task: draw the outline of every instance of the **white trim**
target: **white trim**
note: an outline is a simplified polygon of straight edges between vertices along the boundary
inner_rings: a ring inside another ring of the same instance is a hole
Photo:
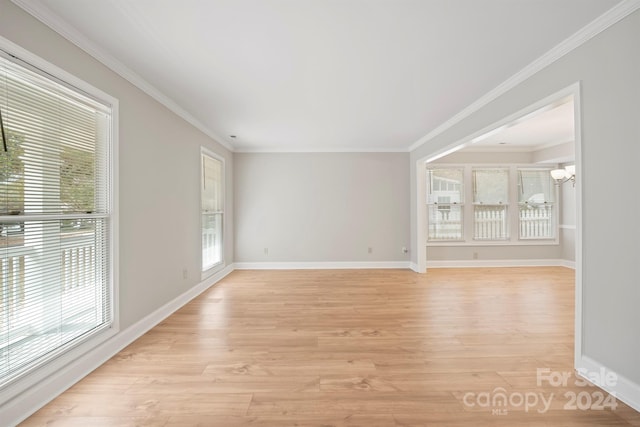
[[[423,164],[432,162],[448,154],[469,146],[472,146],[471,141],[476,138],[494,130],[500,127],[506,126],[512,123],[538,111],[545,108],[549,105],[570,96],[574,96],[574,115],[576,110],[576,106],[580,91],[580,83],[576,82],[532,104],[478,130],[441,148],[418,159],[417,162]],[[578,134],[575,135],[575,142],[578,146]],[[535,164],[537,167],[542,165]],[[576,131],[578,123],[576,123]]]
[[[624,0],[551,49],[518,72],[405,149],[389,149],[385,148],[373,149],[337,149],[333,150],[325,148],[299,149],[276,147],[265,149],[238,148],[237,152],[411,152],[472,114],[565,55],[635,11],[640,7],[640,0]],[[27,0],[12,0],[12,2],[121,76],[229,150],[235,151],[232,144],[212,131],[175,102],[136,73],[102,49],[41,3],[34,3]]]
[[[240,270],[289,270],[312,269],[410,269],[410,261],[388,261],[386,262],[235,262],[235,269]]]
[[[576,263],[575,261],[567,260],[561,260],[562,266],[568,268],[575,270],[576,270]]]
[[[575,231],[574,235],[575,255],[575,301],[574,352],[574,365],[577,365],[582,356],[583,328],[583,285],[584,281],[583,272],[583,252],[582,248],[583,230],[582,226],[583,210],[582,193],[583,189],[582,148],[582,121],[581,84],[579,82],[573,85],[574,109],[574,141],[576,175],[575,188]]]
[[[554,237],[532,238],[520,238],[520,218],[519,183],[518,174],[520,170],[531,171],[543,171],[547,173],[558,166],[554,165],[509,162],[500,164],[487,163],[483,164],[473,163],[428,163],[422,165],[422,169],[430,170],[445,169],[455,169],[461,171],[465,188],[473,189],[473,171],[484,169],[498,169],[507,171],[508,179],[508,199],[504,204],[507,208],[507,221],[508,237],[499,240],[479,239],[474,238],[475,219],[473,214],[475,207],[472,191],[464,191],[464,199],[458,205],[464,207],[463,224],[463,235],[461,239],[452,240],[436,239],[430,240],[427,235],[426,247],[479,247],[502,246],[556,246],[560,245],[559,231],[554,228]],[[548,206],[553,207],[553,223],[557,224],[559,220],[559,192],[555,191],[554,202]],[[428,227],[429,223],[426,212],[418,217],[424,219],[423,229]],[[437,204],[431,203],[426,203],[429,208]],[[420,181],[426,186],[426,174],[425,179]],[[426,194],[426,188],[420,191]]]
[[[493,260],[435,260],[427,261],[427,268],[475,268],[490,267],[494,268],[509,267],[546,267],[559,266],[568,267],[569,261],[558,259],[497,259]]]
[[[640,385],[612,370],[600,363],[586,356],[582,356],[576,366],[577,371],[577,375],[585,379],[609,393],[613,395],[619,400],[630,406],[637,411],[640,411]],[[616,375],[617,379],[615,385],[610,385],[602,382],[606,379],[606,373],[612,373]]]
[[[199,228],[200,236],[200,272],[202,281],[215,274],[226,266],[225,259],[225,244],[227,237],[225,232],[226,222],[227,221],[226,214],[226,161],[224,157],[206,147],[201,146],[199,159],[200,171],[200,190],[199,194],[200,202]],[[204,177],[203,156],[207,156],[220,162],[222,166],[221,177],[222,201],[223,199],[222,208],[222,232],[221,247],[222,245],[221,261],[203,271],[202,234],[203,227],[202,218],[202,200]]]
[[[417,273],[423,273],[426,271],[420,271],[420,269],[417,263],[411,262],[410,261],[409,267],[411,270]]]
[[[279,147],[261,147],[257,148],[247,147],[239,147],[234,149],[234,152],[239,153],[406,153],[410,151],[406,148],[387,148],[383,147],[381,148],[343,147],[292,147],[283,146]]]
[[[595,36],[640,8],[640,0],[624,0],[566,39],[496,87],[418,140],[409,147],[408,151],[413,151],[463,120],[515,87],[576,48],[580,46]],[[487,132],[481,132],[480,135]]]
[[[95,218],[106,218],[109,224],[108,269],[108,284],[111,295],[112,322],[110,327],[106,327],[86,340],[65,350],[57,356],[23,376],[14,380],[0,391],[0,419],[11,419],[22,416],[24,408],[33,409],[36,402],[46,402],[53,397],[48,387],[58,388],[57,384],[64,380],[56,380],[65,372],[69,372],[69,366],[84,364],[88,354],[93,354],[96,349],[105,347],[119,332],[119,172],[119,101],[112,96],[4,38],[0,36],[0,49],[28,65],[42,71],[55,81],[83,94],[100,104],[109,107],[110,117],[107,171],[109,192],[108,197],[109,213],[105,214],[86,215]],[[35,215],[30,218],[44,218],[46,217]],[[56,215],[55,218],[64,218],[66,215]],[[16,407],[19,412],[12,412]]]
[[[120,198],[119,191],[120,180],[119,171],[119,102],[116,98],[112,98],[111,105],[111,122],[110,157],[110,184],[111,188],[109,204],[110,208],[109,239],[110,239],[109,256],[109,280],[111,285],[113,318],[112,326],[115,333],[120,332],[120,290],[119,286],[120,266],[119,262],[120,252],[120,239],[119,202]]]
[[[576,221],[575,244],[575,260],[574,264],[575,274],[575,304],[574,365],[577,366],[582,356],[583,326],[583,270],[582,235],[583,231],[582,218],[582,179],[583,175],[582,168],[581,84],[579,81],[505,118],[448,145],[422,157],[416,161],[416,183],[419,189],[425,178],[420,176],[419,171],[423,169],[427,160],[437,158],[447,152],[455,151],[457,147],[467,144],[475,138],[534,112],[550,104],[569,96],[573,96],[574,106],[574,126],[576,178]],[[426,227],[426,215],[422,210],[426,202],[426,191],[419,191],[416,196],[416,212],[417,240],[418,250],[427,246]],[[637,9],[640,5],[640,0],[634,0]],[[423,257],[418,259],[419,264],[427,258]]]
[[[233,146],[194,117],[177,103],[121,62],[109,54],[53,12],[43,4],[22,0],[12,0],[12,2],[72,43],[141,90],[180,117],[205,134],[232,152]]]
[[[427,251],[426,244],[428,236],[427,229],[427,211],[428,213],[426,202],[426,177],[427,177],[425,165],[423,162],[419,161],[415,164],[416,170],[416,176],[417,180],[416,185],[416,197],[417,209],[416,213],[417,233],[417,248],[415,252],[417,256],[417,268],[416,272],[421,273],[425,273],[427,270]]]
[[[74,361],[58,370],[43,381],[15,397],[0,408],[0,417],[8,425],[16,425],[22,421],[108,360],[124,348],[196,297],[229,274],[235,269],[232,263],[217,274],[198,284],[143,318],[128,328],[115,335],[105,342],[89,351],[80,359]]]
[[[576,225],[566,225],[563,224],[559,225],[559,228],[562,229],[572,230],[576,230]]]
[[[427,247],[500,247],[511,246],[515,247],[530,246],[560,246],[559,238],[539,239],[520,239],[516,235],[513,240],[471,240],[467,241],[463,240],[456,241],[436,240],[427,240]]]
[[[117,109],[118,103],[118,99],[59,67],[49,62],[25,49],[0,35],[0,49],[16,57],[24,62],[41,70],[44,71],[67,85],[69,85],[91,96],[100,103],[108,106],[113,109]]]

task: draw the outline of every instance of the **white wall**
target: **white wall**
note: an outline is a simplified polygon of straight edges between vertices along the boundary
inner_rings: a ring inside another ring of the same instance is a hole
[[[612,184],[636,182],[635,172],[640,154],[640,127],[639,123],[640,75],[640,11],[636,11],[550,65],[411,153],[411,220],[412,254],[417,253],[417,225],[416,161],[450,145],[576,82],[581,81],[582,119],[582,170],[581,183],[583,206],[582,213],[583,253],[583,355],[619,373],[633,383],[640,403],[640,366],[637,359],[640,352],[640,312],[637,308],[640,297],[638,282],[640,275],[640,227],[635,226],[640,203],[637,197],[629,197],[628,186]],[[628,202],[625,208],[617,210],[615,219],[611,219],[611,206],[618,206],[621,200]]]
[[[408,153],[290,153],[270,154],[236,153],[234,181],[237,189],[235,200],[236,224],[235,262],[321,262],[408,261],[410,255],[401,253],[401,248],[409,245],[409,188]],[[370,246],[373,253],[367,253]]]
[[[0,36],[14,43],[118,99],[120,111],[119,118],[119,216],[120,222],[119,293],[120,330],[124,330],[200,282],[199,187],[200,146],[205,146],[226,158],[227,204],[225,254],[227,263],[233,262],[233,158],[230,152],[122,78],[7,0],[0,0]],[[182,271],[187,268],[188,278],[183,280]]]

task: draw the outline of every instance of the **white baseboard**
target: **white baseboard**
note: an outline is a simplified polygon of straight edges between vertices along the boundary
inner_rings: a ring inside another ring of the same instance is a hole
[[[582,370],[582,372],[578,371],[579,375],[609,393],[615,395],[616,398],[636,410],[640,412],[640,385],[601,364],[587,356],[582,356],[576,369]],[[614,385],[606,384],[601,381],[607,377],[601,373],[612,373],[616,375],[617,379]],[[587,374],[592,373],[596,375]]]
[[[503,259],[499,260],[427,260],[427,268],[468,268],[491,267],[537,267],[560,266],[571,268],[575,268],[575,263],[571,261],[556,259]],[[571,262],[573,265],[569,266]]]
[[[46,380],[15,397],[0,408],[0,415],[3,425],[16,425],[25,419],[90,373],[131,343],[165,319],[174,312],[229,274],[235,269],[232,263],[219,272],[211,276],[169,302],[126,329],[118,333],[102,344],[89,351],[80,358],[67,365],[50,376]]]
[[[406,269],[410,268],[410,261],[391,261],[389,262],[235,262],[235,269],[240,270],[278,270],[289,269],[293,270],[304,269]]]
[[[413,271],[417,273],[420,273],[419,268],[417,263],[411,262],[409,266],[409,268]]]

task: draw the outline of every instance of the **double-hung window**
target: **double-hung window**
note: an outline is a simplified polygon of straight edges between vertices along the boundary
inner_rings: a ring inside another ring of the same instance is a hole
[[[504,168],[481,169],[477,168],[472,170],[474,217],[474,240],[507,240],[509,237],[508,214],[509,194],[509,170]]]
[[[69,350],[113,323],[110,228],[112,224],[111,181],[112,108],[81,91],[59,81],[47,74],[9,56],[0,55],[0,106],[2,134],[0,144],[0,386],[7,384]]]
[[[428,239],[436,241],[458,241],[464,239],[464,170],[456,168],[444,168],[440,169],[428,169],[428,181],[427,192],[428,216],[429,218]]]
[[[491,166],[466,164],[458,165],[435,164],[427,166],[426,174],[427,194],[427,240],[435,245],[444,245],[557,244],[557,197],[554,183],[549,172],[552,168],[533,165],[503,165]]]
[[[555,220],[556,214],[554,209],[555,203],[555,188],[550,177],[550,173],[548,169],[518,169],[519,221],[519,235],[520,239],[551,239],[555,238]]]
[[[201,157],[201,229],[202,251],[202,272],[206,275],[214,270],[223,264],[223,230],[224,208],[224,161],[213,153],[202,148]]]

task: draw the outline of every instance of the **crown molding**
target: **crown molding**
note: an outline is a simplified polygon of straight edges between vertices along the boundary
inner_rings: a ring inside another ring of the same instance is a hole
[[[196,128],[230,151],[234,151],[234,147],[194,117],[177,103],[121,62],[112,56],[65,21],[40,2],[24,0],[10,0],[15,4],[72,43],[141,90]]]
[[[316,147],[289,147],[284,146],[280,147],[262,147],[258,148],[250,147],[235,147],[234,152],[239,153],[408,153],[409,151],[405,148],[369,148],[343,147],[333,148],[314,146]]]
[[[449,129],[532,76],[616,23],[640,8],[640,0],[624,0],[557,45],[537,59],[474,102],[418,140],[409,147],[408,151],[412,152],[432,139]]]
[[[340,149],[312,148],[306,149],[279,147],[257,149],[234,147],[194,117],[178,104],[125,65],[107,53],[41,3],[27,0],[10,0],[15,4],[118,74],[211,138],[231,151],[246,153],[322,152],[412,152],[432,139],[441,134],[546,67],[635,11],[640,8],[640,0],[624,0],[534,61],[486,94],[459,112],[405,149]]]

